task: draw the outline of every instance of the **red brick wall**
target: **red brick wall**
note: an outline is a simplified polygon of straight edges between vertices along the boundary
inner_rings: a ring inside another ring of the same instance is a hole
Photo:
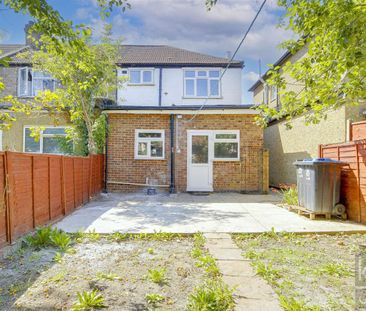
[[[169,115],[125,114],[109,114],[110,129],[108,141],[108,181],[139,183],[145,183],[147,177],[156,179],[159,184],[170,185],[170,136]],[[175,180],[177,191],[185,191],[187,182],[187,130],[240,130],[240,161],[214,161],[213,173],[214,191],[256,191],[261,190],[263,134],[262,129],[254,124],[254,115],[198,115],[192,120],[192,115],[183,115],[181,119],[176,119],[176,126],[180,152],[176,153]],[[134,160],[135,129],[165,129],[165,160]],[[107,188],[111,191],[137,191],[143,189],[140,186],[122,185],[109,183]]]

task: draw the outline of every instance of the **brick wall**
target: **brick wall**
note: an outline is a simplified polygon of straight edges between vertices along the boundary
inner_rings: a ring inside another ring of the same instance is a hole
[[[108,180],[117,182],[140,183],[145,183],[146,178],[154,178],[162,185],[169,185],[170,179],[170,136],[169,115],[121,114],[109,114],[110,129],[108,143]],[[180,192],[186,190],[187,178],[187,130],[240,130],[240,161],[214,161],[213,171],[214,191],[257,191],[262,189],[262,167],[263,133],[262,129],[254,124],[254,115],[198,115],[191,121],[192,115],[183,115],[181,119],[176,119],[175,127],[178,131],[176,135],[180,152],[176,154],[175,177],[176,189]],[[165,160],[134,160],[135,129],[165,129]],[[135,191],[142,190],[141,186],[115,184],[109,183],[108,187],[109,191]]]

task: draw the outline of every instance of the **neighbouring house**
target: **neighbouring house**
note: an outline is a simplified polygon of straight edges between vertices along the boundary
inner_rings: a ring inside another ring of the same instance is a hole
[[[264,131],[264,146],[269,150],[270,166],[270,184],[277,187],[281,184],[296,184],[296,172],[293,164],[297,159],[314,158],[318,157],[319,145],[344,142],[349,140],[349,126],[352,121],[364,120],[366,116],[366,103],[363,103],[358,106],[342,106],[340,109],[328,112],[326,120],[322,120],[319,124],[313,125],[305,125],[304,115],[293,119],[292,129],[287,129],[285,120],[274,120],[269,122],[268,126]],[[281,99],[275,86],[270,86],[265,83],[268,76],[268,71],[250,87],[249,91],[253,92],[253,99],[255,106],[264,103],[273,108],[279,108],[281,104]],[[273,65],[282,67],[288,62],[292,63],[304,57],[307,52],[306,46],[295,54],[287,52]],[[297,92],[300,91],[302,86],[297,83],[291,77],[287,77],[287,89]]]
[[[241,82],[243,62],[239,61],[232,62],[221,79],[220,78],[230,60],[163,45],[127,45],[121,47],[121,57],[118,66],[118,76],[124,76],[127,81],[124,86],[118,90],[116,103],[105,107],[105,112],[108,116],[109,130],[106,155],[107,159],[107,190],[112,191],[140,191],[148,187],[164,190],[177,191],[262,191],[263,180],[263,130],[253,123],[257,112],[242,104],[242,89]]]
[[[9,130],[0,131],[0,150],[6,150],[22,152],[51,153],[61,153],[60,142],[59,136],[66,136],[65,130],[69,124],[67,113],[61,113],[55,118],[51,117],[47,111],[29,114],[9,112],[17,119]],[[8,66],[0,66],[0,78],[5,85],[5,89],[1,92],[1,96],[12,95],[20,100],[27,101],[32,100],[37,93],[47,89],[54,90],[58,85],[57,81],[48,74],[32,70],[32,67],[30,63],[18,58],[17,54],[32,48],[32,43],[26,35],[26,40],[25,44],[0,44],[0,59],[5,58],[9,59]],[[31,127],[41,127],[45,130],[41,131],[40,138],[36,140],[31,135]],[[5,103],[0,103],[0,112],[9,111],[9,104]],[[28,29],[31,24],[25,26],[25,34],[27,34]]]

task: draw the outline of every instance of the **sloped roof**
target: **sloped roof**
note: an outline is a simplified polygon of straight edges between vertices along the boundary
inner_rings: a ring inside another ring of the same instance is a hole
[[[117,64],[123,66],[203,66],[215,66],[222,67],[227,66],[229,60],[226,58],[217,57],[165,45],[120,45],[120,57]],[[0,44],[0,58],[5,57],[10,57],[10,64],[22,64],[29,62],[26,60],[17,58],[15,54],[29,48],[27,45],[17,44]],[[243,68],[243,61],[234,60],[230,65],[230,67],[234,67]]]
[[[227,58],[216,57],[183,49],[165,45],[122,45],[120,48],[120,56],[119,64],[124,65],[140,66],[143,65],[158,65],[167,66],[171,65],[182,66],[197,65],[206,66],[204,65],[213,66],[226,66],[229,61]],[[243,62],[235,60],[231,63],[230,67],[243,67]]]

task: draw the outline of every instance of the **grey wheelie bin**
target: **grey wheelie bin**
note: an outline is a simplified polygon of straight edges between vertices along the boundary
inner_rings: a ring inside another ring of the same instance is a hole
[[[317,159],[308,159],[300,161],[296,161],[294,164],[297,170],[297,181],[299,205],[311,212],[329,214],[333,214],[345,216],[345,207],[339,202],[340,198],[341,169],[346,163],[325,158],[321,158]]]

